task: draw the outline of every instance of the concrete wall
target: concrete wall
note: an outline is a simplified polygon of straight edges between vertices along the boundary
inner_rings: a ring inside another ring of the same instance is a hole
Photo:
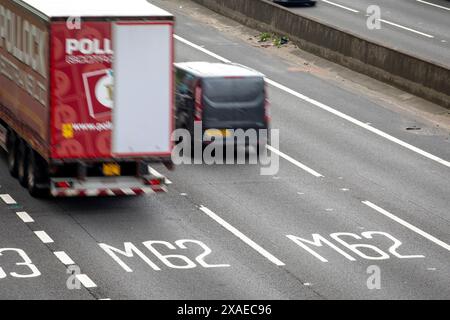
[[[397,87],[450,109],[450,70],[446,67],[409,54],[403,53],[376,42],[366,40],[351,33],[293,13],[286,9],[267,0],[192,0],[210,9],[255,29],[266,32],[272,32],[282,35],[286,35],[302,49]]]

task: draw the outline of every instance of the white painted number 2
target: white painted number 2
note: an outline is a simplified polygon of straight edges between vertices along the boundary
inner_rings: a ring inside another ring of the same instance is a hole
[[[4,253],[9,252],[13,252],[17,253],[22,260],[21,262],[17,262],[16,265],[17,266],[21,267],[28,268],[30,272],[28,273],[23,273],[13,272],[9,273],[12,277],[19,278],[31,278],[40,276],[41,274],[37,267],[33,264],[31,260],[28,256],[23,250],[14,248],[2,248],[4,249],[0,249],[0,258]],[[0,266],[0,279],[6,278],[7,276],[6,272]]]
[[[228,264],[216,264],[214,265],[206,263],[204,259],[213,252],[212,251],[212,250],[202,242],[201,241],[193,240],[179,240],[175,242],[177,246],[183,249],[187,249],[186,245],[184,244],[189,243],[196,244],[202,248],[203,248],[204,252],[197,257],[196,260],[202,267],[207,268],[215,268],[226,267],[230,267],[230,265]]]
[[[383,232],[370,231],[366,232],[361,233],[364,237],[371,240],[373,235],[379,235],[384,236],[388,238],[394,242],[394,244],[388,249],[390,253],[398,258],[403,259],[419,258],[423,258],[426,256],[422,255],[402,255],[397,252],[397,250],[402,244],[402,242],[395,238],[391,235],[387,233]]]
[[[164,255],[154,248],[153,245],[157,244],[165,246],[172,250],[178,250],[175,246],[167,242],[163,241],[146,241],[148,242],[143,242],[144,246],[145,246],[160,260],[167,266],[171,268],[178,269],[190,269],[196,267],[195,263],[185,256],[172,254],[173,255]],[[179,265],[173,263],[169,260],[176,260],[184,262],[183,264]]]

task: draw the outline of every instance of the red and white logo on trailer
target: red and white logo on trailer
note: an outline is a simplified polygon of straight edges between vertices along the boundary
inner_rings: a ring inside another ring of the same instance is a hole
[[[110,116],[111,110],[113,108],[114,82],[112,71],[113,70],[107,69],[83,73],[83,82],[90,116],[95,119],[99,120]]]

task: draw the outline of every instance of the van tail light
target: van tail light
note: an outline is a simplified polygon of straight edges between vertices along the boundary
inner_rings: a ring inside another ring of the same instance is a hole
[[[265,120],[268,125],[271,120],[270,109],[270,102],[268,98],[268,94],[267,85],[266,83],[264,88],[265,104],[264,108],[265,112]]]
[[[202,88],[200,83],[198,83],[195,88],[195,105],[194,120],[197,121],[202,121],[203,111],[203,105],[202,92]]]

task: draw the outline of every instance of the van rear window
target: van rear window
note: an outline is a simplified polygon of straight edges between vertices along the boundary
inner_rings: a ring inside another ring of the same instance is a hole
[[[264,79],[260,77],[245,77],[243,78],[211,78],[203,80],[203,91],[206,98],[215,103],[251,102],[261,98],[264,94]]]

